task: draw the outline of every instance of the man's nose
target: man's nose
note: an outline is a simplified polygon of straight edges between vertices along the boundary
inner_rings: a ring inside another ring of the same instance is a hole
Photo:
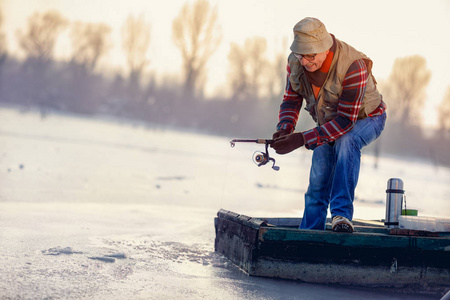
[[[303,56],[302,59],[300,61],[302,66],[307,66],[305,65],[309,64],[309,60],[308,62]]]

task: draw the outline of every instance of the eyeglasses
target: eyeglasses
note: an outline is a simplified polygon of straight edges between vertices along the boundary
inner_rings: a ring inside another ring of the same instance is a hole
[[[303,55],[295,53],[294,52],[295,57],[299,59],[300,61],[304,58],[308,61],[310,62],[314,60],[317,54],[318,53],[314,54],[309,54]]]

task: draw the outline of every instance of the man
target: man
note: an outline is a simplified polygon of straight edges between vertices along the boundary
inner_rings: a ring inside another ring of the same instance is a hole
[[[386,106],[376,87],[376,81],[372,74],[372,61],[362,53],[328,33],[323,23],[315,18],[305,18],[294,26],[294,40],[290,48],[292,52],[288,57],[287,74],[287,82],[283,99],[280,108],[277,131],[273,136],[274,142],[270,145],[279,154],[285,154],[303,146],[314,151],[313,153],[308,190],[305,195],[305,210],[300,228],[324,230],[329,205],[332,218],[332,230],[340,232],[353,232],[352,218],[354,193],[359,177],[361,149],[376,139],[383,131],[386,118]],[[293,133],[298,119],[303,100],[305,100],[306,109],[318,125],[314,129]]]

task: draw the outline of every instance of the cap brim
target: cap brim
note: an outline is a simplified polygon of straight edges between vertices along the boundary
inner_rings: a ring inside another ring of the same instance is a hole
[[[290,47],[290,50],[295,53],[302,54],[307,54],[320,53],[324,52],[332,47],[333,43],[333,40],[330,34],[327,38],[321,41],[311,42],[301,42],[295,39],[294,40]]]

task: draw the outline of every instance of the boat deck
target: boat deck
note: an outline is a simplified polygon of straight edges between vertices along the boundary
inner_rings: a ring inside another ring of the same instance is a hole
[[[418,292],[430,292],[441,293],[450,289],[450,236],[448,232],[432,232],[402,229],[387,229],[381,221],[354,220],[355,233],[338,233],[328,230],[322,231],[297,229],[302,219],[298,218],[254,218],[221,209],[215,222],[216,230],[215,250],[228,258],[250,275],[301,280],[306,282],[329,283],[373,287],[393,287]]]

